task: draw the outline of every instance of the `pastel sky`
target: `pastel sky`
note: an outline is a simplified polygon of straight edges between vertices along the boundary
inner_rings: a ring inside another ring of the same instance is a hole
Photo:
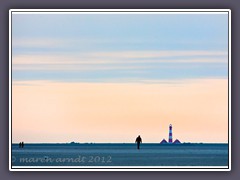
[[[163,138],[168,139],[168,125],[173,124],[173,138],[185,142],[228,142],[228,13],[214,14],[119,14],[32,14],[12,14],[12,67],[13,105],[12,112],[13,142],[23,141],[28,142],[134,142],[136,136],[140,134],[145,142],[160,142]]]

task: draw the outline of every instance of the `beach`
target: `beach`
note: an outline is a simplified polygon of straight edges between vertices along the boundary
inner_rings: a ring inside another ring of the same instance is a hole
[[[159,144],[141,144],[140,150],[137,149],[136,144],[126,143],[82,143],[75,143],[71,144],[25,144],[24,148],[19,148],[18,144],[12,144],[12,166],[85,166],[130,166],[177,166],[228,166],[228,144],[192,144],[188,143],[184,144],[167,144],[163,145]]]

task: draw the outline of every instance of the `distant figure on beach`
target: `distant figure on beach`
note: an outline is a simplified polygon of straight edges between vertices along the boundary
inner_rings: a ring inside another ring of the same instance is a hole
[[[19,144],[19,148],[24,148],[24,142],[20,142]]]
[[[142,143],[142,138],[141,140],[140,134],[136,139],[135,144],[137,141],[137,149],[140,149],[140,143]]]

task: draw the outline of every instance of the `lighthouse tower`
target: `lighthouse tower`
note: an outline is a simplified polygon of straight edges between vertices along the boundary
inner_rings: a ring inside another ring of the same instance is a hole
[[[169,128],[169,144],[172,144],[172,125],[170,123]]]

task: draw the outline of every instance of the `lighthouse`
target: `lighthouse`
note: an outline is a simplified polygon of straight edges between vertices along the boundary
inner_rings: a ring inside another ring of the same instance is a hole
[[[164,139],[159,143],[162,144],[181,144],[181,143],[177,138],[174,142],[172,136],[172,124],[170,124],[169,127],[169,137],[168,142]]]
[[[172,125],[170,123],[169,128],[169,142],[167,143],[172,144]]]

